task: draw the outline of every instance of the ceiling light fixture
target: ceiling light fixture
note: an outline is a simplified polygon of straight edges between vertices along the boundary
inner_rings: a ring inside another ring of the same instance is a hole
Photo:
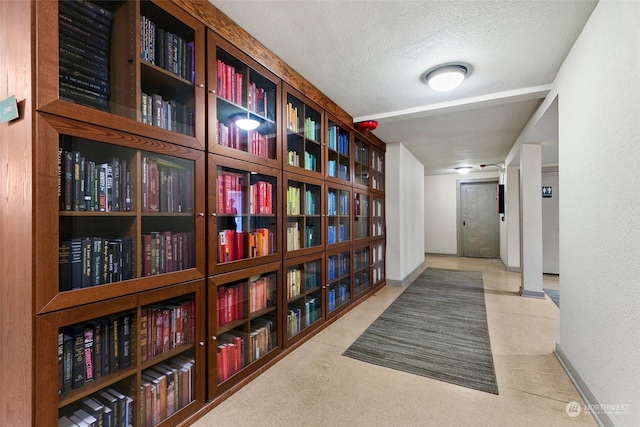
[[[254,130],[262,124],[256,119],[250,117],[247,112],[247,115],[241,114],[233,114],[230,118],[235,124],[240,129],[249,131]]]
[[[449,91],[461,84],[466,77],[468,72],[468,68],[459,64],[447,64],[445,65],[441,65],[427,72],[425,76],[425,82],[433,89],[437,91]]]
[[[453,168],[460,174],[466,174],[472,170],[472,167],[470,166],[462,166],[458,167]]]

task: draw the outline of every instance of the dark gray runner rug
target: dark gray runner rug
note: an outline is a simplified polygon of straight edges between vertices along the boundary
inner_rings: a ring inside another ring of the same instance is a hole
[[[343,354],[354,359],[419,375],[490,393],[498,394],[495,372],[488,331],[482,276],[482,272],[427,268],[367,329]]]

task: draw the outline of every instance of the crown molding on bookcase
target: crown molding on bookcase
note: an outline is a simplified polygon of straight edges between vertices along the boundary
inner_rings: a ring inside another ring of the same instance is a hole
[[[201,21],[210,29],[242,51],[300,92],[323,108],[329,113],[346,123],[353,123],[353,118],[345,111],[299,74],[252,36],[219,10],[212,4],[205,0],[172,0],[177,4]]]

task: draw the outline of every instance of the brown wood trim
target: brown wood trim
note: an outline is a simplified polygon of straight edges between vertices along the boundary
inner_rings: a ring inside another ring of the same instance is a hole
[[[196,0],[172,0],[199,19],[222,37],[234,45],[296,89],[303,93],[310,99],[341,120],[346,123],[353,123],[352,117],[287,64],[270,51],[261,43],[238,25],[209,2]]]

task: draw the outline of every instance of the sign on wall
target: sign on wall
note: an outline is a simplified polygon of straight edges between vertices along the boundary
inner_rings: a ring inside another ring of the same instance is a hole
[[[552,186],[543,186],[542,189],[542,197],[545,198],[551,198],[552,196]]]

